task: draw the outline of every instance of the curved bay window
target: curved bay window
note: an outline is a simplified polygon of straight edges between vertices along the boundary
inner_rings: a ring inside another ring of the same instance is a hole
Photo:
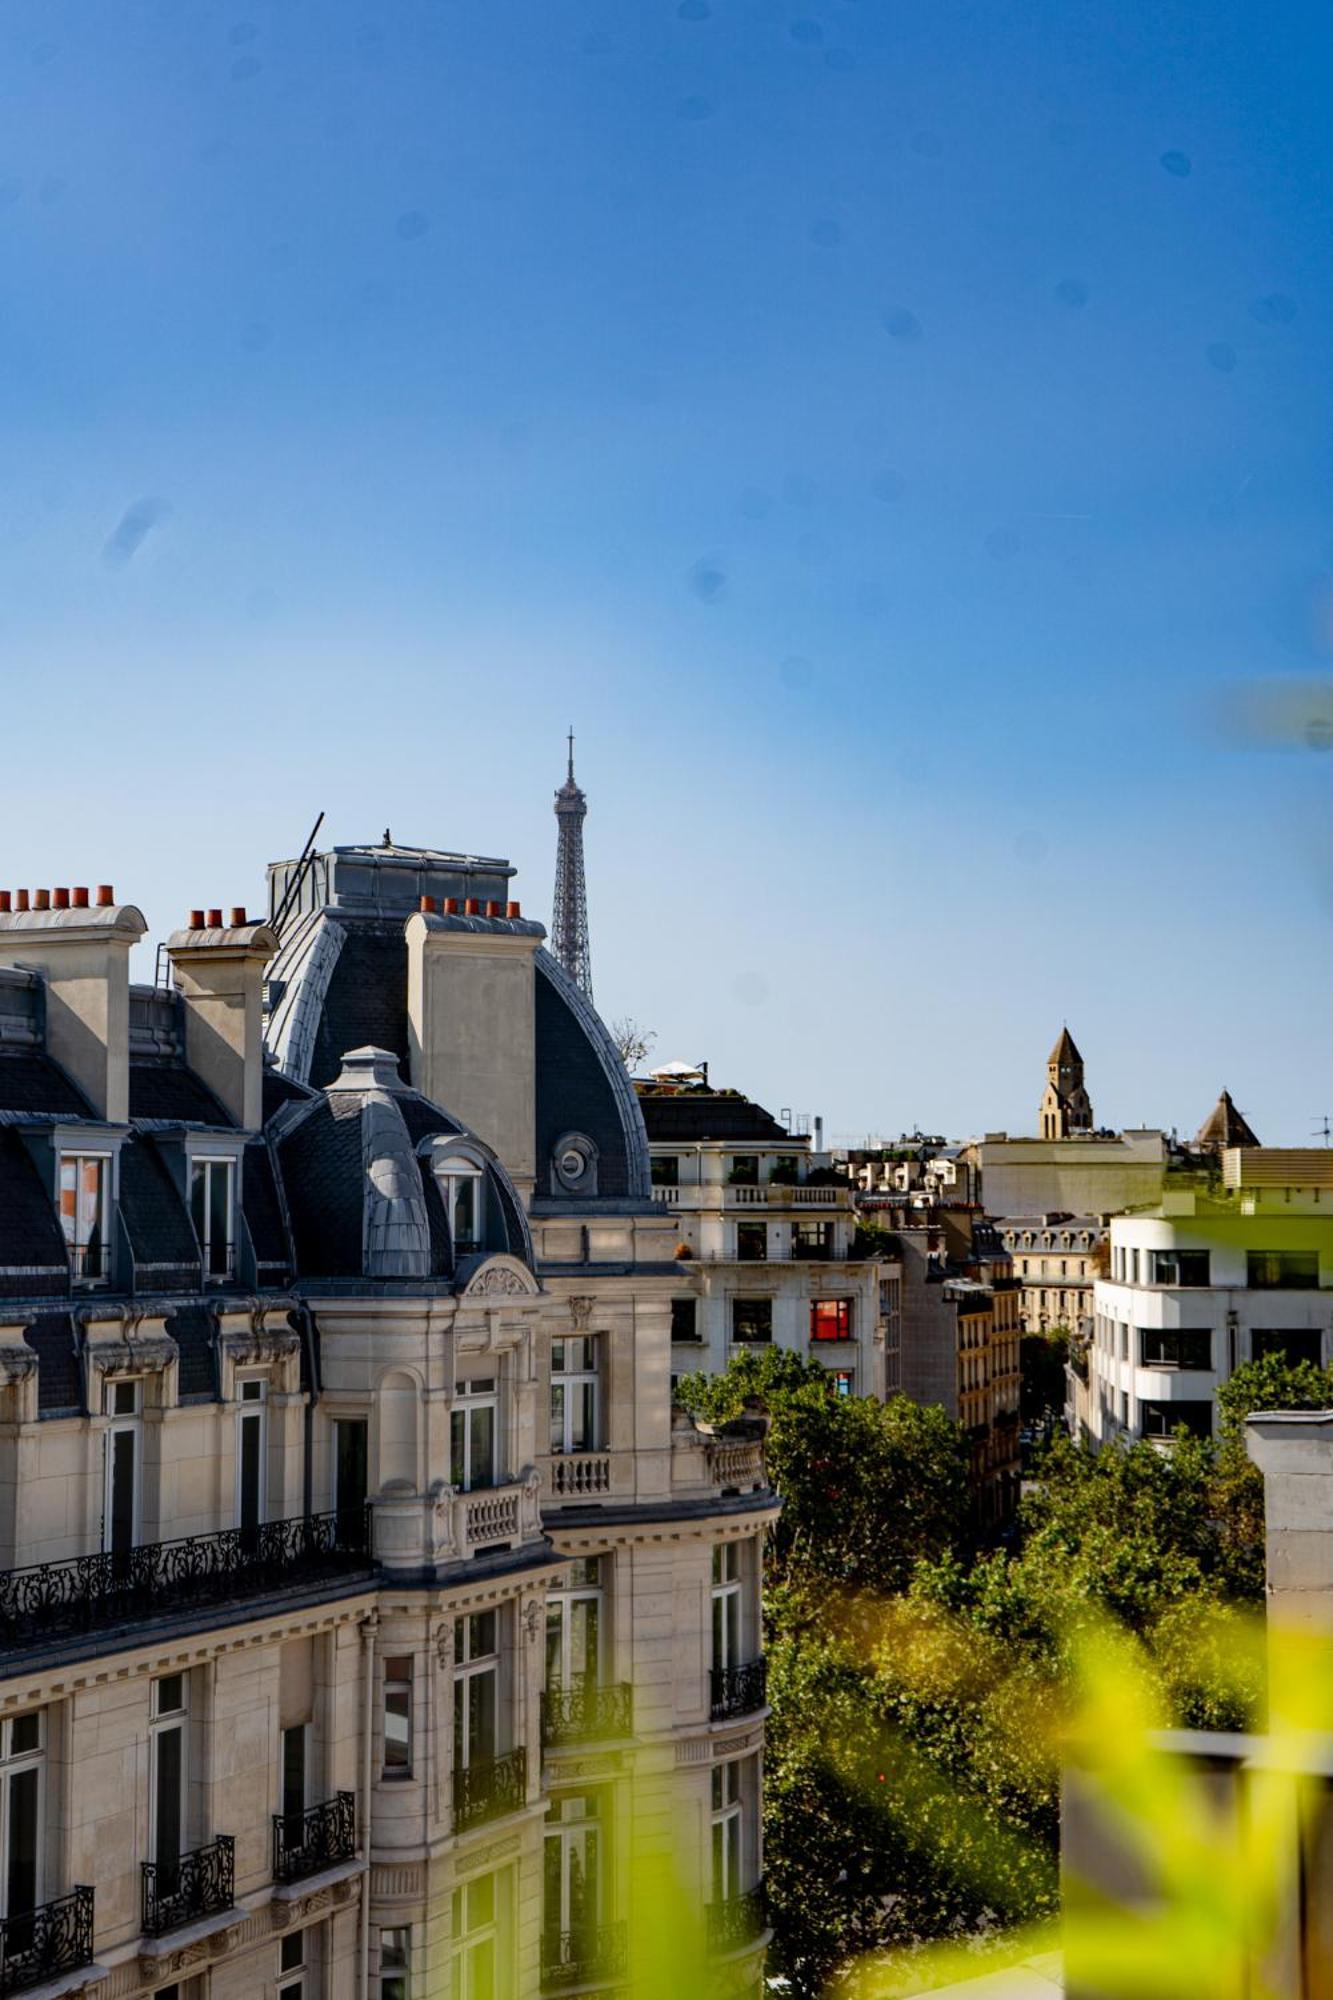
[[[464,1154],[450,1154],[434,1162],[434,1170],[448,1221],[454,1256],[459,1257],[481,1251],[484,1243],[484,1179],[480,1164]]]
[[[597,1557],[579,1559],[571,1564],[568,1581],[548,1592],[546,1622],[546,1684],[548,1691],[577,1691],[597,1685],[599,1679],[601,1634],[603,1618],[602,1561]]]
[[[553,1797],[547,1811],[544,1844],[544,1927],[546,1938],[544,1957],[557,1963],[576,1963],[592,1949],[604,1910],[604,1856],[601,1797],[596,1791]]]
[[[598,1414],[599,1391],[597,1335],[585,1335],[553,1340],[551,1354],[551,1417],[550,1448],[553,1454],[596,1450],[600,1445]]]

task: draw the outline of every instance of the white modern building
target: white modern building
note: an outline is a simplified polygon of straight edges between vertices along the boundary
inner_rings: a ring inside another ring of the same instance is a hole
[[[1266,1353],[1280,1353],[1293,1362],[1333,1360],[1333,1151],[1230,1147],[1221,1153],[1220,1179],[1195,1174],[1192,1185],[1170,1184],[1154,1207],[1115,1218],[1110,1224],[1110,1273],[1094,1286],[1093,1336],[1082,1358],[1087,1378],[1071,1370],[1075,1417],[1084,1434],[1098,1444],[1116,1436],[1168,1438],[1179,1425],[1204,1436],[1216,1430],[1215,1390],[1240,1364]]]
[[[822,1362],[844,1393],[883,1395],[886,1391],[881,1300],[883,1265],[859,1245],[852,1185],[804,1133],[792,1131],[739,1092],[710,1088],[701,1074],[674,1071],[640,1083],[637,1090],[650,1146],[654,1198],[673,1223],[676,1280],[672,1295],[672,1373],[720,1372],[735,1349],[770,1343]]]

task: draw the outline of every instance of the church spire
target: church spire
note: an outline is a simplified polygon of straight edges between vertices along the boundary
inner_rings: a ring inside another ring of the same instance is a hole
[[[592,995],[587,907],[583,849],[583,824],[587,811],[586,795],[577,785],[574,774],[574,734],[571,726],[568,736],[567,781],[556,791],[554,810],[559,824],[551,943],[553,954],[590,1000]]]

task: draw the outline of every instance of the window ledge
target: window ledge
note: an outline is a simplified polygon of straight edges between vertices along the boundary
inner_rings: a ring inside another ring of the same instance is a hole
[[[92,1962],[39,1985],[23,1989],[22,2000],[67,2000],[67,1996],[79,1995],[98,1984],[109,1976],[110,1968]]]
[[[282,1905],[300,1901],[311,1895],[336,1886],[341,1883],[358,1878],[365,1873],[367,1864],[364,1858],[355,1857],[292,1882],[275,1884],[272,1893],[272,1902]]]
[[[172,1956],[186,1946],[206,1940],[246,1921],[249,1911],[233,1903],[229,1908],[169,1930],[160,1937],[140,1937],[137,1949],[139,1960],[151,1963]]]

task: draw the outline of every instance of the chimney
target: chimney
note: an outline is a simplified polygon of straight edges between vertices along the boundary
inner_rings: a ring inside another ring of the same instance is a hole
[[[219,910],[208,910],[206,927],[193,922],[200,912],[191,910],[191,928],[173,933],[167,943],[177,986],[184,1001],[185,1055],[188,1065],[207,1083],[238,1125],[249,1131],[262,1126],[262,992],[265,967],[277,948],[277,936],[266,924],[254,923],[221,928]]]
[[[0,965],[40,971],[46,990],[46,1046],[49,1054],[67,1070],[89,1100],[95,1115],[113,1124],[126,1121],[129,1110],[129,952],[148,927],[138,907],[99,901],[97,908],[52,906],[47,892],[37,892],[33,909],[26,891],[18,891],[15,910],[0,909]]]
[[[526,1203],[535,1186],[535,954],[544,934],[540,925],[515,918],[512,928],[472,928],[450,923],[448,916],[419,910],[406,920],[410,1083],[435,1101],[446,1106],[498,1152]],[[467,898],[467,914],[475,913],[476,901]]]

